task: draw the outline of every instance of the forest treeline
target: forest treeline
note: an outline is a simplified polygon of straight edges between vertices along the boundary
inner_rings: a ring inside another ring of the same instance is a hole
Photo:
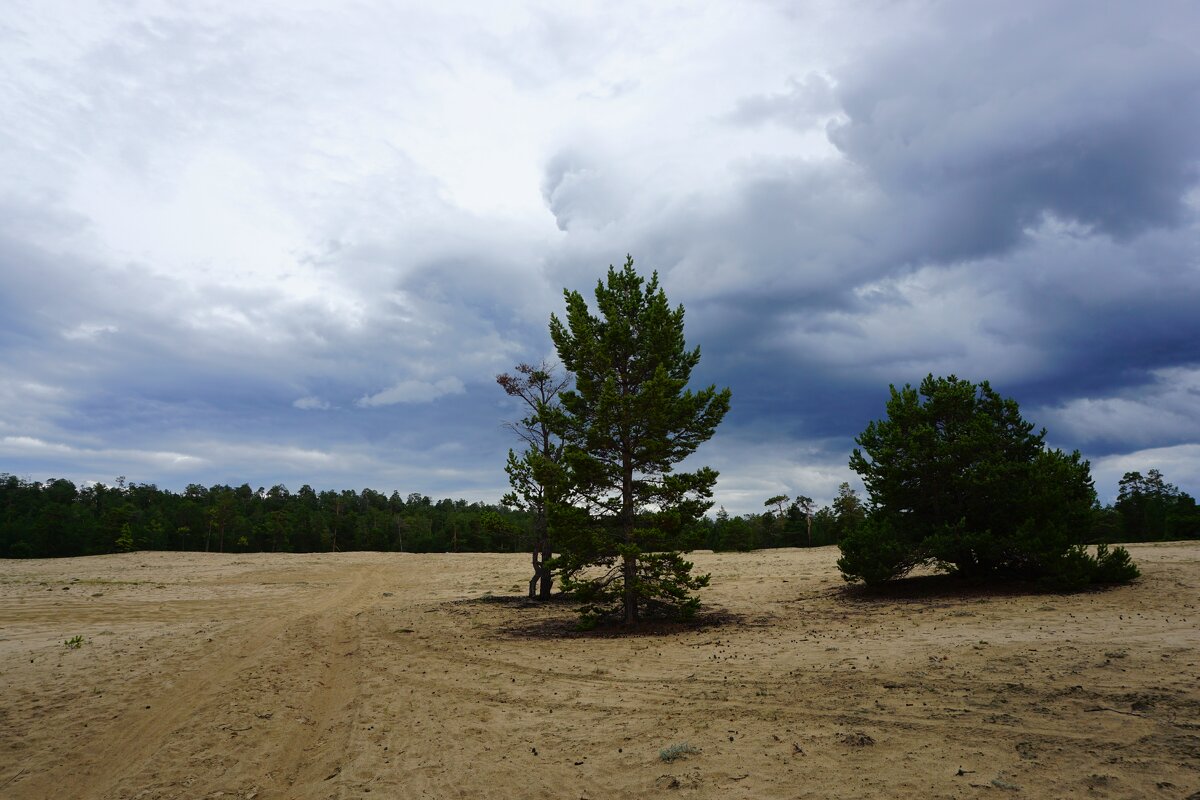
[[[422,494],[384,494],[371,489],[318,492],[306,484],[294,493],[282,484],[267,488],[189,485],[181,494],[149,484],[128,483],[122,478],[110,486],[98,483],[80,488],[65,478],[38,482],[3,474],[0,478],[0,555],[13,558],[78,556],[138,550],[168,550],[224,552],[319,552],[359,550],[422,552],[486,551],[509,552],[528,550],[531,539],[529,515],[494,505],[447,499],[436,501]]]
[[[0,474],[0,556],[12,558],[65,557],[139,550],[162,550],[228,552],[319,552],[361,550],[404,552],[528,552],[534,539],[532,515],[499,505],[448,498],[436,501],[418,493],[387,495],[370,489],[318,492],[306,485],[294,492],[282,485],[265,488],[190,485],[181,493],[119,479],[112,485],[97,484],[79,487],[67,479],[32,481]],[[731,515],[722,509],[697,521],[684,536],[687,547],[723,551],[745,551],[763,548],[834,545],[862,524],[867,511],[857,492],[844,482],[832,503],[817,509],[807,497],[776,496],[767,500],[762,514]],[[1078,531],[1080,542],[1127,542],[1200,539],[1200,510],[1192,496],[1166,481],[1158,470],[1129,473],[1122,478],[1116,503],[1094,507],[1090,529]]]

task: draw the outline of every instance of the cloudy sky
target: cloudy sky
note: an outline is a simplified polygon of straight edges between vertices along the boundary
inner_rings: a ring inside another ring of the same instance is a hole
[[[889,383],[917,382],[928,372],[989,380],[1060,446],[1084,451],[1105,500],[1125,470],[1156,467],[1187,492],[1200,491],[1200,8],[1193,2],[595,2],[115,2],[15,0],[0,20],[0,472],[111,483],[117,476],[179,490],[189,482],[358,488],[496,501],[504,489],[503,457],[513,438],[500,424],[520,414],[495,383],[494,374],[553,354],[546,327],[566,287],[589,293],[606,268],[631,252],[640,268],[658,270],[670,301],[686,305],[687,338],[704,352],[695,379],[732,388],[734,410],[698,456],[722,472],[717,499],[732,511],[755,511],[774,493],[832,497],[857,433],[882,413]]]

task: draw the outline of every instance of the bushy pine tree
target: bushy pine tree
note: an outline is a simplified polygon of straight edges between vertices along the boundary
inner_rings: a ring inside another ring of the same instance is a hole
[[[1034,425],[1022,418],[1015,400],[1003,398],[987,383],[929,376],[916,388],[891,389],[886,419],[871,422],[857,440],[849,465],[861,475],[870,497],[870,514],[860,529],[842,540],[839,567],[847,580],[860,579],[873,584],[901,576],[918,564],[928,563],[969,576],[1036,578],[1074,588],[1089,581],[1130,580],[1138,574],[1122,548],[1099,555],[1107,562],[1102,564],[1078,545],[1087,535],[1095,494],[1088,464],[1077,451],[1069,454],[1044,446],[1045,431],[1035,432]]]

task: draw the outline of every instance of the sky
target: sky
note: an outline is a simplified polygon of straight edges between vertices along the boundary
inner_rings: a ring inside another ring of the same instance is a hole
[[[917,383],[928,373],[989,381],[1059,446],[1089,458],[1101,500],[1112,501],[1123,472],[1156,468],[1186,492],[1200,493],[1200,6],[1192,2],[606,2],[134,2],[9,0],[0,29],[0,472],[33,479],[151,483],[176,491],[191,483],[397,491],[495,502],[506,489],[505,452],[518,443],[502,423],[522,415],[494,378],[519,363],[555,358],[547,320],[564,309],[563,288],[590,294],[609,266],[631,254],[639,271],[657,270],[670,302],[685,305],[685,338],[703,353],[692,382],[732,389],[732,411],[690,463],[720,470],[715,500],[733,513],[759,512],[772,494],[806,495],[827,503],[843,480],[861,486],[846,464],[857,433],[885,412],[889,384]]]

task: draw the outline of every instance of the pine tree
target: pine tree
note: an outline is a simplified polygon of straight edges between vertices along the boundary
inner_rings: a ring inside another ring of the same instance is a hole
[[[1079,544],[1088,533],[1095,496],[1089,465],[1080,455],[1046,447],[1045,434],[1021,416],[1017,401],[997,394],[986,380],[978,384],[952,376],[936,378],[929,374],[919,387],[891,388],[886,419],[872,421],[857,439],[849,464],[862,478],[871,502],[865,523],[838,542],[843,555],[838,564],[845,579],[879,583],[901,576],[923,562],[970,577],[1039,579],[1066,588],[1113,580],[1130,580],[1138,574],[1122,549],[1090,556]]]
[[[557,507],[552,520],[563,553],[556,561],[566,587],[583,600],[585,621],[618,613],[625,623],[636,623],[644,613],[693,614],[700,602],[691,592],[708,584],[708,576],[694,576],[678,548],[685,529],[709,508],[717,473],[706,466],[689,473],[674,472],[674,466],[710,438],[729,408],[730,392],[710,386],[695,393],[685,388],[700,357],[699,349],[687,350],[683,334],[683,306],[671,309],[654,273],[648,282],[635,272],[631,256],[620,271],[610,266],[605,281],[598,282],[595,293],[598,316],[592,314],[580,293],[566,290],[567,321],[551,316],[550,331],[563,366],[574,375],[575,389],[559,394],[560,407],[545,416],[550,427],[565,442],[564,459],[574,503]],[[600,566],[601,575],[583,570]]]
[[[509,507],[529,512],[534,518],[534,541],[532,549],[533,575],[529,584],[529,598],[547,599],[551,596],[552,574],[549,565],[553,552],[548,526],[547,507],[558,499],[557,487],[561,486],[560,460],[563,446],[546,425],[542,412],[552,408],[568,381],[555,367],[543,361],[538,367],[523,363],[516,367],[517,376],[504,373],[496,376],[497,382],[509,396],[520,399],[526,406],[527,416],[507,425],[527,446],[520,455],[509,449],[506,468],[512,490],[504,496],[502,503]]]

